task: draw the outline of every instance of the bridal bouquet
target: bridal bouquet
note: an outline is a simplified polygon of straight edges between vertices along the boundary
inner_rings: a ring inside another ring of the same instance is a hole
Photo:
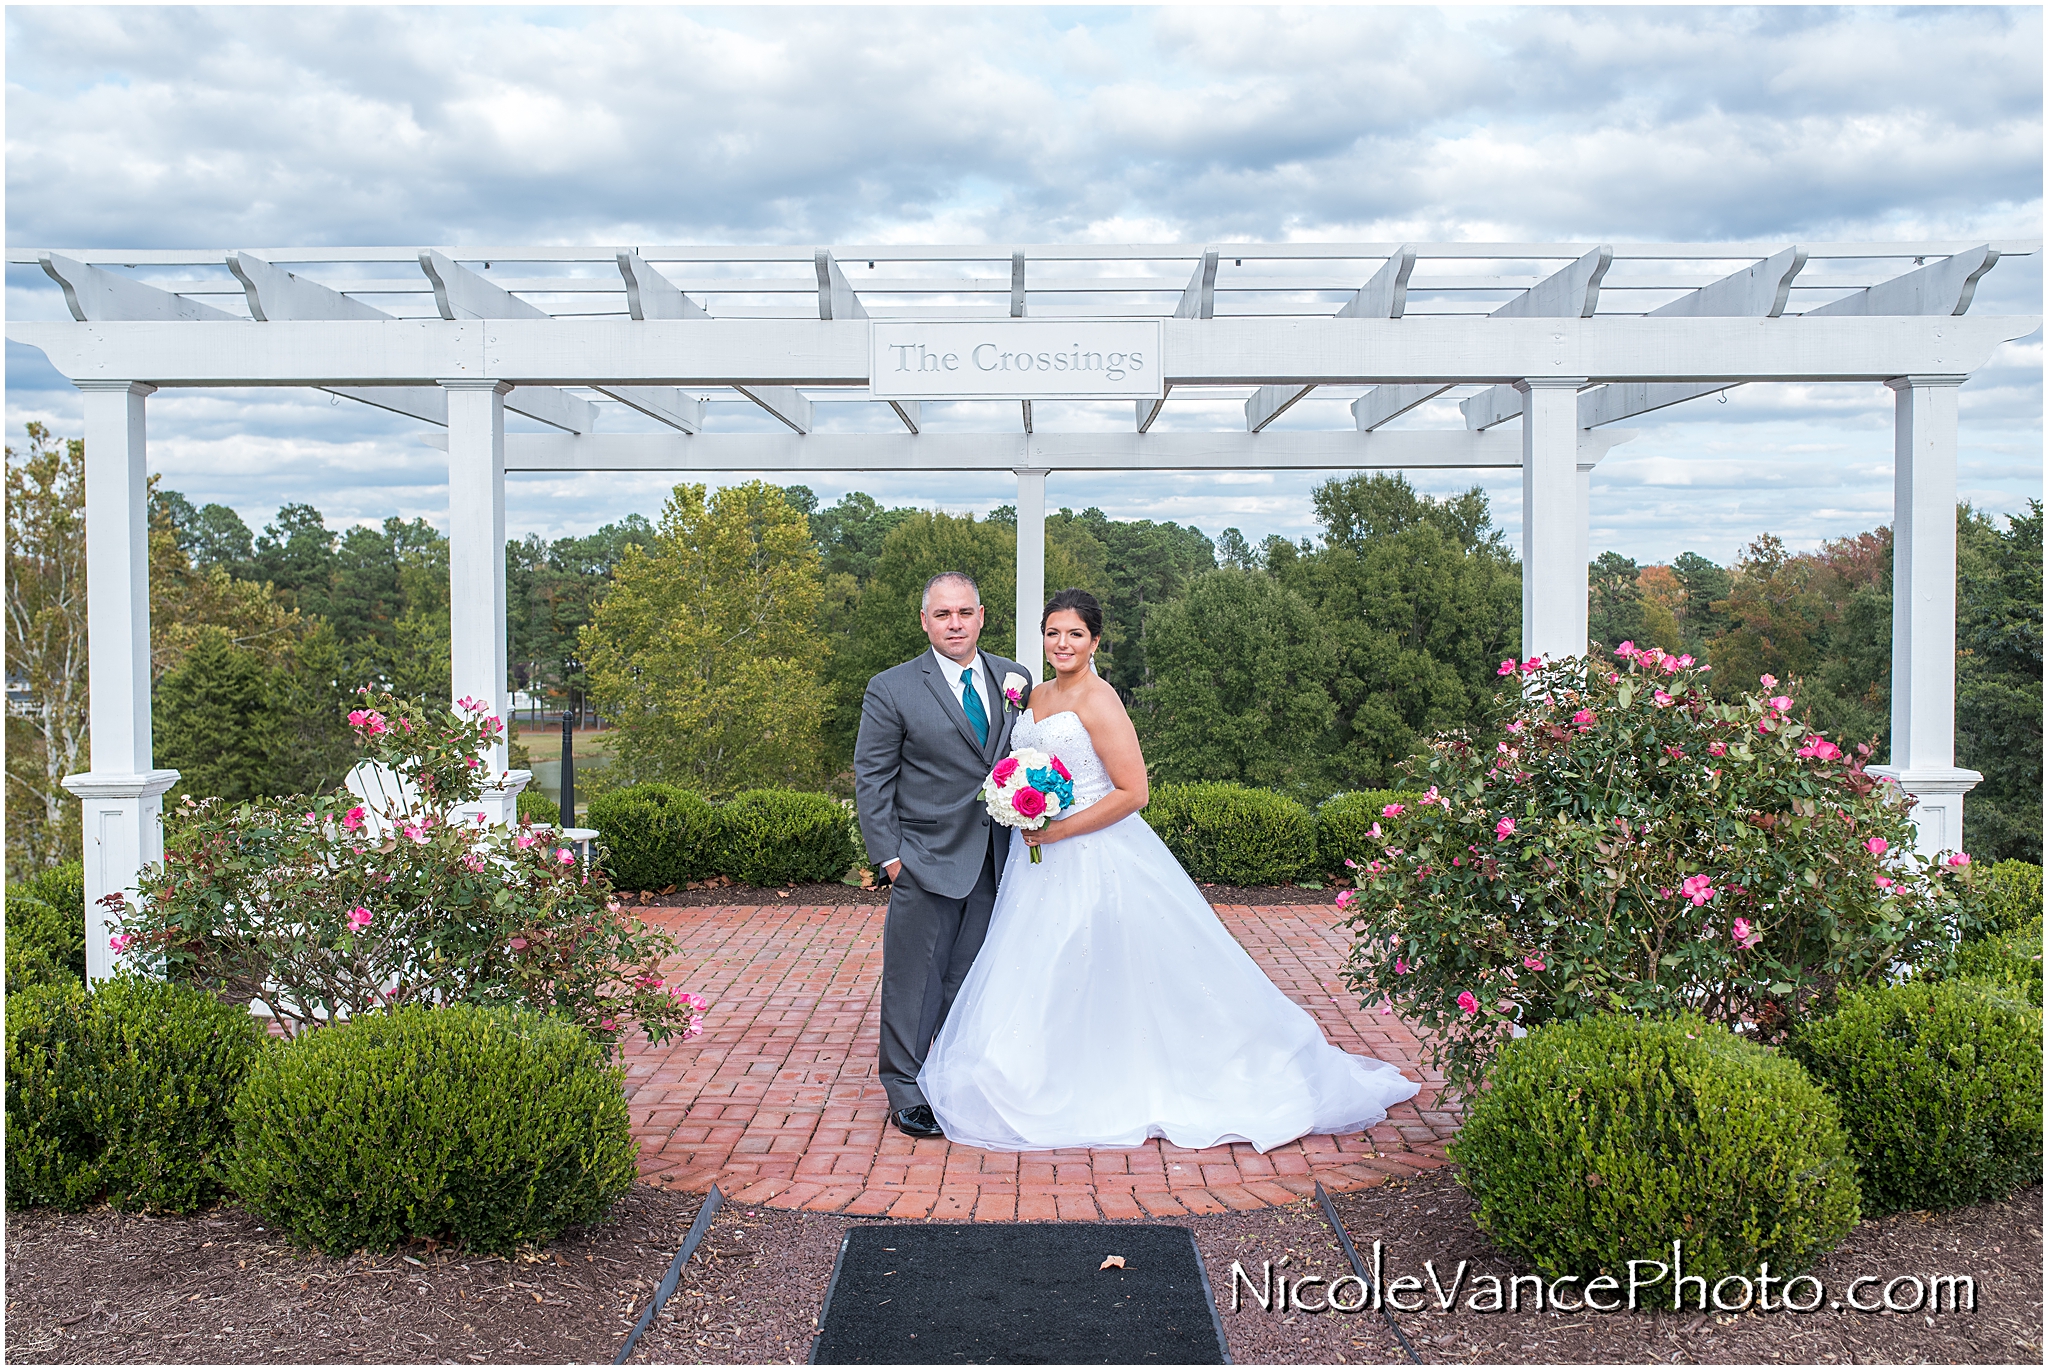
[[[996,764],[986,782],[981,796],[991,817],[1005,826],[1023,830],[1036,830],[1073,805],[1074,799],[1071,776],[1057,756],[1032,748],[1020,748]],[[1029,860],[1034,863],[1041,861],[1041,848],[1032,846]]]

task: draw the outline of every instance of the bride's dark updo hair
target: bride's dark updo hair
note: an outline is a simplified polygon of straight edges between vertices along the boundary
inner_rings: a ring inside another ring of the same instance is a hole
[[[1041,619],[1041,633],[1052,615],[1057,612],[1070,611],[1078,615],[1092,637],[1099,639],[1103,636],[1104,621],[1101,606],[1096,597],[1083,589],[1069,588],[1056,593],[1047,604]]]

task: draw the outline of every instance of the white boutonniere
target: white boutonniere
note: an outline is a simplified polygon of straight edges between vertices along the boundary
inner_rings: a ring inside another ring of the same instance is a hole
[[[1013,710],[1020,710],[1023,706],[1026,691],[1029,683],[1024,675],[1016,672],[1007,673],[1002,684],[1002,694],[1008,707]]]

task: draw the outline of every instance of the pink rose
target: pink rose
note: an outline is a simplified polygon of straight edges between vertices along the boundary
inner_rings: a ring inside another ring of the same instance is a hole
[[[109,939],[109,947],[117,955],[125,953],[134,940],[133,935],[124,933],[115,935]]]
[[[1732,932],[1733,940],[1745,949],[1754,947],[1761,940],[1762,932],[1751,924],[1747,918],[1737,917],[1734,921]]]
[[[1404,806],[1398,803],[1390,803],[1383,808],[1382,816],[1388,818],[1399,817],[1404,811]]]
[[[1511,676],[1516,673],[1516,663],[1511,660],[1502,660],[1496,674],[1503,677]]]
[[[612,1018],[605,1018],[600,1021],[600,1029],[607,1032],[614,1031],[617,1029],[617,1023]]]
[[[1811,758],[1825,761],[1837,759],[1842,755],[1841,749],[1817,733],[1812,735],[1796,755],[1802,758]]]
[[[576,859],[572,850],[566,847],[558,849],[556,856],[559,863],[563,865],[573,865]]]
[[[347,924],[353,932],[360,932],[369,926],[372,920],[372,915],[366,907],[359,905],[352,909],[347,916]]]
[[[1071,780],[1071,775],[1060,759],[1055,756],[1050,759],[1050,766],[1062,779]]]
[[[1775,688],[1778,682],[1774,675],[1765,674],[1759,677],[1760,683],[1765,689]]]
[[[1526,726],[1523,720],[1514,720],[1507,724],[1505,730],[1511,734],[1518,734],[1522,732]]]
[[[1894,879],[1887,876],[1880,875],[1873,878],[1877,888],[1882,889],[1888,889],[1896,883]]]
[[[1681,894],[1692,902],[1695,907],[1703,906],[1713,898],[1716,892],[1711,883],[1711,878],[1704,874],[1696,874],[1685,879],[1680,886]]]
[[[1339,892],[1335,900],[1336,905],[1340,910],[1348,907],[1355,897],[1354,891],[1347,889]]]
[[[1674,701],[1673,697],[1659,688],[1653,692],[1653,700],[1657,707],[1661,708],[1670,706]]]
[[[1632,640],[1624,640],[1615,650],[1614,654],[1625,659],[1633,657],[1637,650]]]
[[[1532,971],[1541,972],[1546,969],[1546,964],[1540,957],[1523,957],[1523,965]]]
[[[1394,970],[1397,975],[1404,975],[1409,973],[1409,967],[1404,958],[1397,957],[1395,963]]]
[[[1782,712],[1790,709],[1794,703],[1790,697],[1780,695],[1773,697],[1766,701],[1768,707]]]
[[[1592,709],[1582,709],[1575,714],[1572,721],[1581,731],[1590,730],[1594,725],[1596,716]]]
[[[1496,840],[1504,840],[1515,832],[1515,824],[1513,818],[1504,816],[1500,819],[1495,828]]]
[[[1462,991],[1457,998],[1457,1003],[1462,1012],[1469,1017],[1476,1015],[1478,1008],[1478,1003],[1475,996],[1469,991]]]
[[[1013,806],[1019,815],[1028,819],[1040,817],[1046,810],[1046,797],[1036,789],[1027,785],[1019,788],[1013,797]]]
[[[1971,857],[1966,852],[1957,852],[1950,855],[1947,859],[1947,864],[1953,868],[1967,868],[1971,863]]]
[[[1717,757],[1725,756],[1726,750],[1726,744],[1717,741],[1709,744],[1708,749],[1710,755]]]
[[[516,847],[522,850],[533,846],[539,839],[530,833],[522,833],[514,839]]]
[[[1863,844],[1872,855],[1882,857],[1888,850],[1888,842],[1881,837],[1872,837]]]
[[[1678,665],[1682,668],[1690,668],[1694,663],[1694,658],[1688,654],[1684,654],[1677,658]]]
[[[365,810],[363,806],[358,805],[349,809],[343,817],[343,826],[350,831],[355,831],[363,826],[365,819]]]
[[[999,789],[1007,785],[1018,769],[1020,763],[1013,757],[1006,757],[997,762],[991,773],[991,778]]]
[[[1533,655],[1521,664],[1520,670],[1524,673],[1533,673],[1541,668],[1543,664],[1541,655]]]
[[[1371,825],[1368,836],[1377,839],[1383,836],[1380,824],[1376,822]]]

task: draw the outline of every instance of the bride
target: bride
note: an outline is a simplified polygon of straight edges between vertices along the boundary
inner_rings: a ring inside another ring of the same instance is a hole
[[[1056,754],[1072,774],[1075,804],[1056,820],[1012,843],[986,937],[917,1080],[949,1140],[996,1150],[1137,1146],[1153,1136],[1190,1149],[1242,1141],[1262,1152],[1308,1133],[1363,1131],[1419,1091],[1394,1066],[1331,1046],[1307,1013],[1283,994],[1223,927],[1196,886],[1140,815],[1149,793],[1140,745],[1118,695],[1091,667],[1104,622],[1095,597],[1071,588],[1053,597],[1042,618],[1042,636],[1057,679],[1034,688],[1011,743]],[[1027,846],[1043,849],[1040,863],[1029,862]]]

